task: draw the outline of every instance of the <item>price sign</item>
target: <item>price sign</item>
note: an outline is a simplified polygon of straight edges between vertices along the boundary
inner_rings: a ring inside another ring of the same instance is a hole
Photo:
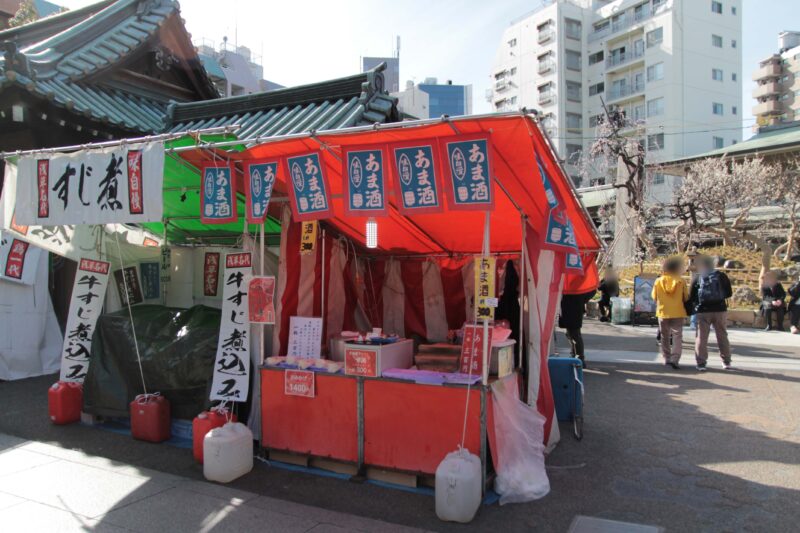
[[[315,372],[306,370],[296,370],[286,369],[284,376],[284,395],[298,396],[311,398],[315,398]]]
[[[372,350],[357,349],[347,348],[345,354],[345,374],[352,375],[370,377],[378,377],[377,364],[377,352]]]

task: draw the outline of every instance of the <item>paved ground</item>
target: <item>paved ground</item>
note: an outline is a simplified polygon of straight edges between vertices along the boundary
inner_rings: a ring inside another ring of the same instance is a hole
[[[582,515],[662,526],[669,531],[792,531],[800,521],[800,371],[773,367],[776,361],[800,362],[800,349],[776,334],[756,334],[749,345],[736,336],[733,362],[748,356],[766,363],[754,370],[742,364],[735,373],[713,369],[703,375],[687,368],[670,372],[653,362],[622,363],[601,361],[619,345],[625,353],[656,362],[653,328],[624,328],[589,322],[585,328],[590,365],[586,375],[587,403],[584,441],[576,442],[563,426],[563,441],[547,460],[552,492],[540,501],[518,505],[482,507],[470,528],[437,521],[431,496],[293,472],[258,464],[255,471],[226,487],[202,482],[202,469],[194,463],[189,450],[134,441],[128,437],[78,425],[53,427],[46,418],[46,391],[52,376],[0,384],[0,432],[11,436],[0,436],[0,520],[4,531],[110,530],[223,531],[335,531],[356,529],[390,531],[396,525],[436,530],[566,531],[575,516]]]

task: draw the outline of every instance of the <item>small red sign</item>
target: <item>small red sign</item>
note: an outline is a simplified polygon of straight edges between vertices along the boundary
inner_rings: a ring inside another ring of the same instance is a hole
[[[251,252],[243,252],[245,253],[226,254],[226,268],[245,268],[251,266]]]
[[[204,289],[204,296],[216,296],[218,291],[218,277],[219,271],[220,253],[216,252],[206,252],[204,259],[203,283]]]
[[[23,235],[27,235],[29,228],[27,225],[21,225],[17,224],[15,215],[13,213],[11,223],[11,229]]]
[[[284,377],[284,391],[285,395],[299,396],[311,398],[315,398],[315,372],[306,370],[296,370],[286,369]]]
[[[110,265],[108,262],[81,258],[79,265],[79,269],[81,270],[103,274],[108,274]]]
[[[139,150],[130,150],[127,155],[128,179],[129,205],[129,210],[131,214],[141,214],[144,212],[143,205],[142,175],[142,152]]]
[[[146,247],[159,247],[159,243],[155,240],[151,238],[147,237],[145,237],[143,241],[143,246]]]
[[[370,377],[378,377],[377,362],[377,352],[372,350],[357,349],[347,348],[345,355],[345,374],[352,375]]]
[[[49,159],[37,160],[37,177],[38,199],[38,218],[45,218],[49,217]]]
[[[29,243],[16,239],[13,239],[6,261],[5,276],[11,278],[18,279],[22,279],[26,252],[29,246]]]
[[[249,321],[252,323],[275,324],[275,319],[274,297],[275,281],[275,277],[270,276],[252,278],[249,284],[248,293]]]
[[[465,328],[459,367],[461,373],[473,375],[482,375],[482,369],[481,364],[484,360],[483,345],[483,325],[466,325]],[[491,353],[491,336],[492,328],[488,328],[487,352]]]

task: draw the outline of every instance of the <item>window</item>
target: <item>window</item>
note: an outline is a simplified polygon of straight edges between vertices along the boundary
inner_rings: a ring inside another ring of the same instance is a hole
[[[605,19],[599,22],[598,22],[593,25],[593,30],[595,33],[599,33],[604,31],[610,28],[610,19]]]
[[[566,161],[572,163],[576,163],[578,160],[582,151],[582,145],[576,144],[566,144]]]
[[[647,136],[647,149],[650,151],[655,151],[660,150],[664,148],[664,133],[659,133],[657,134],[652,134]]]
[[[737,48],[737,41],[734,39],[732,39],[731,42],[731,47],[733,48]]]
[[[737,72],[736,74],[735,72],[731,74],[731,81],[736,82],[737,80]]]
[[[723,12],[723,8],[722,3],[718,1],[712,0],[711,5],[711,9],[713,13],[722,14]]]
[[[711,38],[712,46],[720,48],[722,48],[722,46],[723,40],[721,36],[715,35],[712,34]]]
[[[567,50],[565,55],[566,59],[566,68],[570,70],[574,70],[581,71],[581,54],[575,51]]]
[[[648,48],[655,46],[663,41],[663,27],[660,27],[646,33],[646,42]]]
[[[736,106],[732,106],[731,111],[733,115],[737,115],[738,113],[738,107]]]
[[[663,7],[666,5],[666,0],[653,0],[652,2],[653,10],[653,14],[658,13],[661,9]]]
[[[581,91],[582,93],[582,86],[580,83],[569,81],[566,82],[567,96],[568,101],[581,102],[582,98]]]
[[[566,127],[569,129],[580,129],[582,126],[582,115],[575,113],[566,113]]]
[[[512,67],[509,74],[512,76],[516,74],[517,70],[517,68],[516,67]]]
[[[553,83],[549,82],[538,87],[538,91],[540,95],[545,94],[549,94],[553,91],[551,91]]]
[[[517,96],[514,96],[510,98],[510,104],[512,105],[516,105],[517,101]]]
[[[598,114],[599,115],[594,115],[589,117],[589,126],[591,127],[595,127],[600,123],[602,119],[602,115]]]
[[[495,79],[499,81],[500,80],[504,79],[506,75],[506,71],[504,70],[495,74]]]
[[[720,149],[724,147],[724,138],[716,136],[712,138],[713,142],[713,148],[716,149]]]
[[[517,39],[515,38],[508,41],[509,48],[510,47],[515,47],[517,44]]]
[[[733,145],[737,144],[738,141],[736,140],[732,140],[731,143],[731,145]]]
[[[652,65],[647,67],[647,81],[650,82],[659,80],[663,79],[664,75],[664,66],[663,62]]]
[[[604,58],[604,51],[600,51],[593,54],[590,54],[588,59],[589,63],[589,65],[591,65],[602,62]]]
[[[665,175],[662,173],[654,173],[653,176],[653,185],[663,185],[665,182]]]
[[[737,12],[736,6],[732,6],[731,9],[731,14],[736,16]]]
[[[664,112],[664,98],[663,97],[659,98],[653,99],[647,102],[647,117],[652,117],[662,115]]]
[[[720,69],[713,68],[712,71],[712,79],[715,81],[723,81],[723,71]]]
[[[566,18],[565,21],[565,32],[567,37],[573,39],[580,40],[582,27],[580,21]]]
[[[713,104],[712,102],[712,111],[714,115],[723,115],[724,111],[723,104],[714,102]]]
[[[589,95],[592,96],[603,93],[604,91],[604,82],[600,82],[598,83],[590,86],[589,89]]]

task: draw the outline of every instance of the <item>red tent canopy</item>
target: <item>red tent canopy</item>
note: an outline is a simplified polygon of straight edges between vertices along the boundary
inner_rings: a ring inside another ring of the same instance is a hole
[[[412,122],[340,130],[330,133],[308,134],[267,140],[242,152],[222,152],[218,150],[197,149],[181,152],[182,157],[199,168],[216,158],[225,157],[241,164],[249,160],[282,157],[312,151],[321,150],[334,216],[325,221],[339,232],[360,243],[365,243],[366,217],[345,216],[341,156],[343,147],[429,140],[458,135],[489,134],[493,145],[493,165],[495,208],[491,215],[491,251],[495,253],[520,252],[522,239],[521,215],[526,216],[531,227],[542,233],[547,226],[550,208],[547,201],[536,159],[538,155],[560,202],[572,222],[578,247],[583,253],[601,249],[601,243],[593,225],[549,144],[532,116],[515,114],[457,118],[428,123]],[[406,216],[399,213],[393,192],[396,178],[389,170],[386,185],[389,208],[387,216],[377,218],[379,236],[377,254],[473,254],[482,252],[484,213],[479,211],[453,211],[445,204],[443,213]],[[273,199],[288,193],[289,188],[281,166],[274,189]],[[239,172],[236,185],[239,193],[244,193],[243,177]]]

